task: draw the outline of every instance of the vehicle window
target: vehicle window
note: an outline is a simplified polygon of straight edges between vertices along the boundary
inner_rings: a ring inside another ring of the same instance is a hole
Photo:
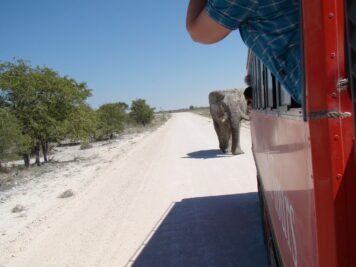
[[[279,106],[290,106],[291,104],[291,97],[283,86],[279,83],[278,85],[279,89],[279,97],[280,101]]]
[[[276,109],[281,109],[285,111],[291,108],[300,108],[301,106],[293,100],[293,99],[284,87],[279,83],[275,77],[267,67],[256,57],[252,55],[252,61],[249,67],[249,72],[251,76],[252,80],[253,96],[253,108],[256,109],[263,110],[267,109],[271,110]]]
[[[266,77],[266,84],[268,99],[268,105],[266,105],[270,108],[276,108],[276,90],[275,79],[270,71],[265,67]]]

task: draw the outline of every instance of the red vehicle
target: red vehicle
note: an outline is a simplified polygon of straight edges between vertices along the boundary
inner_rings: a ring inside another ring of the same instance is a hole
[[[304,84],[302,105],[298,106],[280,85],[266,67],[250,52],[248,59],[248,72],[251,76],[253,91],[253,108],[251,115],[252,148],[256,162],[266,241],[272,265],[285,266],[321,267],[334,266],[356,266],[356,172],[354,119],[356,100],[356,0],[301,0],[302,19],[303,75]]]

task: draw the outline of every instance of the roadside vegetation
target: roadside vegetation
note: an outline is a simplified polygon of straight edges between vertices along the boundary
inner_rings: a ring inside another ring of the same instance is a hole
[[[55,146],[66,144],[80,144],[83,149],[90,148],[92,142],[112,139],[126,131],[138,128],[144,128],[168,118],[159,114],[159,120],[155,118],[154,108],[150,107],[144,99],[136,99],[129,105],[123,102],[116,102],[103,104],[96,111],[88,105],[87,100],[91,95],[91,90],[86,83],[77,81],[71,77],[59,75],[56,71],[47,67],[38,66],[32,67],[29,62],[22,60],[0,63],[0,171],[6,171],[4,163],[22,158],[24,167],[29,167],[31,163],[31,158],[35,158],[35,165],[39,166],[44,162],[49,162],[49,154]]]
[[[209,107],[201,107],[190,105],[189,108],[186,108],[173,110],[167,111],[170,113],[188,112],[194,113],[196,114],[210,118],[211,118],[210,109]]]
[[[209,107],[198,107],[190,106],[190,107],[189,111],[196,114],[206,117],[211,118],[210,109]]]

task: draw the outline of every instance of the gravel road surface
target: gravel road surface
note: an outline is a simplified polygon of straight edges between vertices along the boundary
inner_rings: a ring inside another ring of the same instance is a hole
[[[22,240],[17,240],[18,253],[13,254],[5,266],[47,267],[52,266],[233,266],[267,267],[258,202],[255,168],[251,148],[249,127],[242,127],[241,142],[245,154],[236,156],[220,154],[218,143],[211,119],[190,113],[176,114],[163,126],[137,143],[126,155],[114,161],[92,182],[72,198],[67,199],[68,203],[47,216],[44,223],[25,234]]]

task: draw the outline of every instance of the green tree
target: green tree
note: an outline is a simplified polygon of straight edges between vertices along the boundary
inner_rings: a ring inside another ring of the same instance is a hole
[[[97,111],[97,132],[100,138],[108,138],[112,139],[115,133],[118,133],[124,130],[124,123],[126,120],[126,116],[125,109],[127,109],[127,104],[120,102],[118,103],[113,103],[103,104]]]
[[[74,141],[88,142],[95,137],[96,133],[97,115],[95,111],[88,105],[82,104],[74,109],[67,117],[65,121],[65,127],[66,137]]]
[[[124,102],[120,102],[116,103],[118,104],[122,107],[125,112],[128,110],[129,106],[129,105]]]
[[[36,164],[40,164],[39,156],[41,146],[43,151],[45,161],[47,161],[48,146],[49,142],[56,142],[62,139],[66,138],[67,131],[66,124],[67,118],[80,107],[91,94],[85,83],[79,83],[68,77],[60,77],[58,73],[51,69],[46,67],[31,67],[28,62],[21,60],[14,62],[7,62],[0,64],[0,87],[1,103],[9,107],[11,111],[22,125],[22,133],[29,136],[35,143],[33,150],[36,155]]]
[[[141,124],[144,126],[152,121],[154,117],[154,108],[152,108],[148,105],[144,99],[138,99],[133,101],[132,100],[131,109],[129,115],[137,124]]]
[[[15,154],[29,153],[32,145],[32,141],[29,136],[23,135],[21,132],[21,126],[17,120],[16,117],[11,114],[8,110],[4,108],[0,108],[0,168],[1,166],[1,162],[5,160],[9,157]]]

